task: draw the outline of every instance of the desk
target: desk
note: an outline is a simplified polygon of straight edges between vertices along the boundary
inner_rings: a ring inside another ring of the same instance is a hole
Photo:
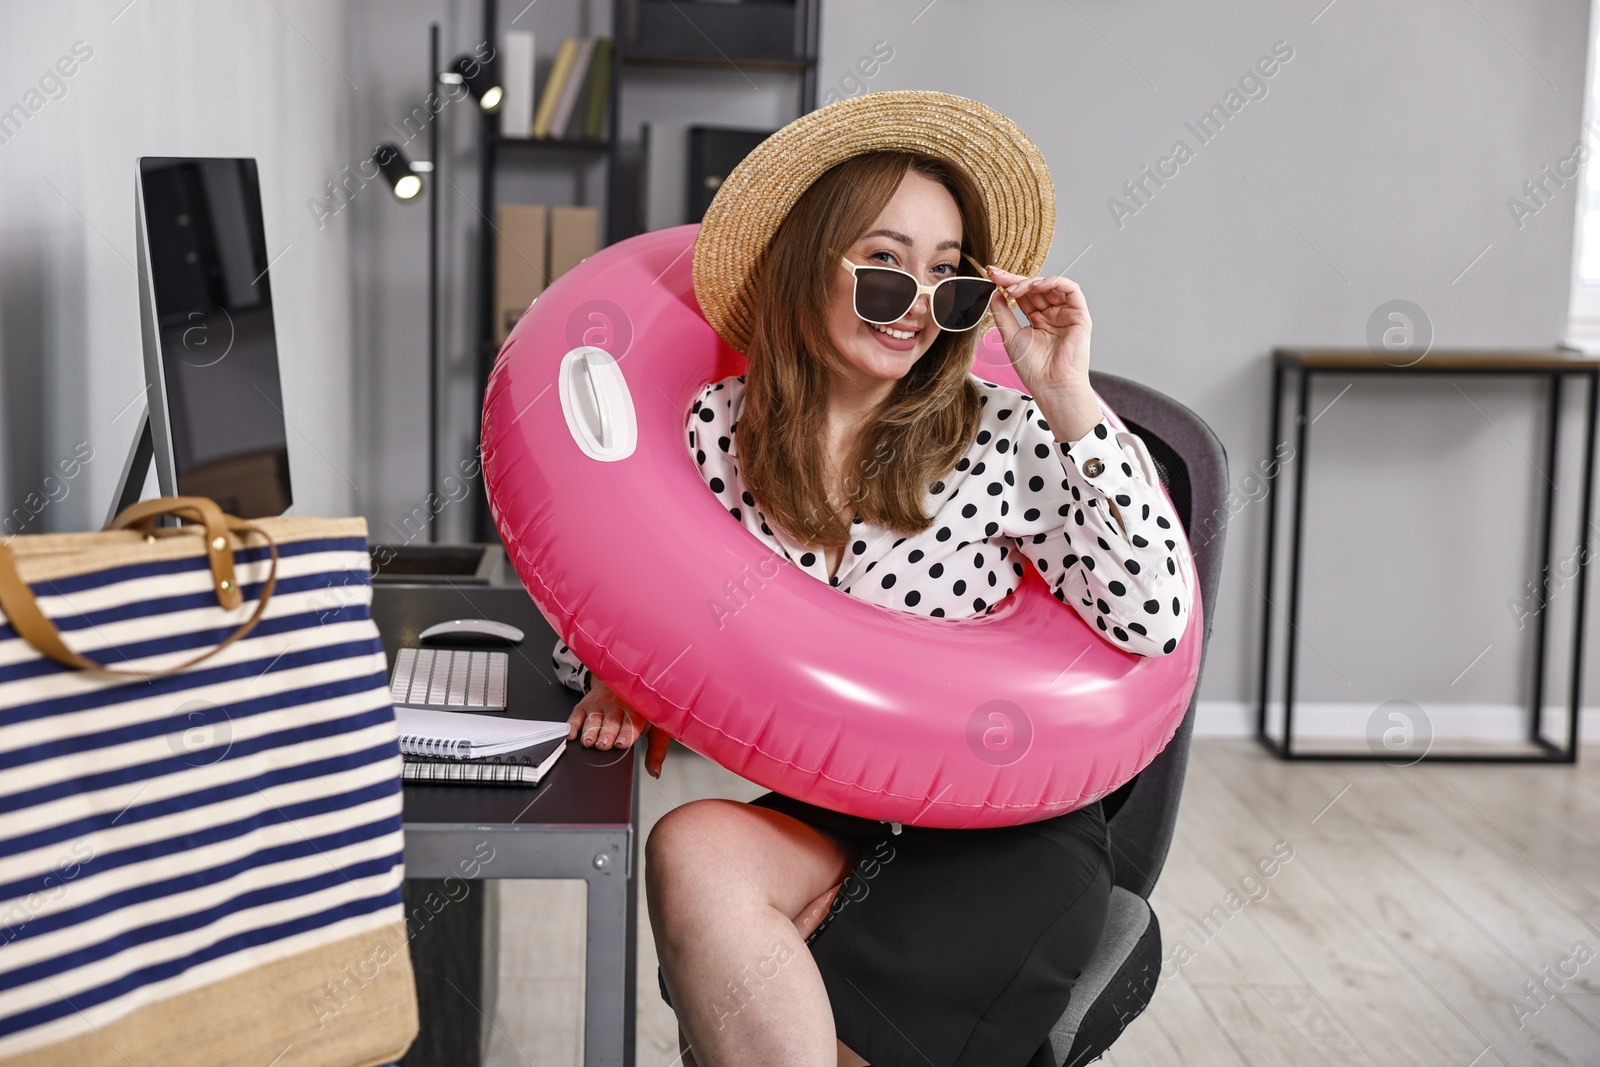
[[[481,865],[479,877],[583,879],[587,884],[584,1062],[589,1067],[632,1067],[634,1060],[637,835],[638,795],[634,749],[606,753],[573,742],[539,787],[407,785],[404,790],[405,863],[408,877],[443,879]],[[512,649],[508,685],[508,715],[524,719],[565,720],[580,695],[556,682],[549,660],[556,637],[522,587],[487,587],[375,584],[372,613],[392,662],[396,649],[417,643],[417,633],[433,623],[453,618],[482,617],[511,623],[524,631],[527,639]],[[485,862],[484,841],[494,852]]]
[[[1567,747],[1556,746],[1543,736],[1548,611],[1539,610],[1535,621],[1529,752],[1423,753],[1434,761],[1489,762],[1576,762],[1578,749],[1583,641],[1600,361],[1560,350],[1513,350],[1479,349],[1433,350],[1416,357],[1405,351],[1381,354],[1365,348],[1281,349],[1274,350],[1268,455],[1275,455],[1280,439],[1284,388],[1291,375],[1297,375],[1294,458],[1297,466],[1290,516],[1283,733],[1281,741],[1269,735],[1267,723],[1271,677],[1277,529],[1280,495],[1269,478],[1264,583],[1265,610],[1261,644],[1256,736],[1262,745],[1282,759],[1389,760],[1385,752],[1296,752],[1293,725],[1305,484],[1307,479],[1308,405],[1311,378],[1316,374],[1351,375],[1487,375],[1543,378],[1550,382],[1545,416],[1544,471],[1554,470],[1563,386],[1571,375],[1587,380],[1578,560],[1567,710]],[[1540,589],[1550,570],[1555,486],[1545,477],[1539,535],[1540,568],[1534,586]]]

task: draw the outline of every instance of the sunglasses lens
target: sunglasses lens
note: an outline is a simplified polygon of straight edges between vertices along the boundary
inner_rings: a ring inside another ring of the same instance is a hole
[[[932,310],[935,322],[943,329],[953,331],[964,331],[977,325],[986,311],[990,297],[996,288],[995,283],[986,279],[962,277],[948,280],[940,284],[935,293]]]
[[[911,277],[897,271],[885,269],[861,268],[855,274],[855,303],[857,314],[866,320],[881,323],[889,323],[901,318],[911,306],[916,296],[915,283]]]

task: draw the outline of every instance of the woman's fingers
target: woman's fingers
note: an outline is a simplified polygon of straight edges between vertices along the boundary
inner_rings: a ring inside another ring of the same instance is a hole
[[[1031,294],[1056,302],[1081,303],[1081,288],[1070,279],[1063,276],[1043,276],[1025,277],[995,270],[992,278],[999,283],[1001,290],[1015,300]]]
[[[648,720],[634,711],[613,694],[598,696],[592,690],[574,709],[568,719],[568,738],[578,737],[585,746],[606,750],[626,748],[645,735],[663,738],[660,742],[652,741],[650,753],[654,757],[658,744],[661,752],[656,756],[653,773],[659,776],[660,760],[665,756],[665,740],[671,740],[663,732],[653,730]]]
[[[631,709],[612,693],[598,694],[591,690],[569,716],[569,739],[577,735],[584,745],[601,749],[624,748],[633,743],[648,726],[648,721]]]
[[[654,777],[660,777],[662,766],[667,753],[671,738],[664,730],[657,728],[650,728],[647,735],[648,739],[645,765],[648,772]]]
[[[1002,289],[1013,291],[1031,281],[1035,280],[1034,278],[1005,271],[995,267],[990,267],[990,278],[996,282]]]
[[[1090,320],[1087,307],[1080,288],[1067,278],[1036,279],[1037,284],[1018,293],[1016,297],[1018,306],[1033,325],[1067,327],[1081,323],[1088,326]]]
[[[1002,316],[1002,305],[1017,307],[1032,326],[1062,328],[1074,325],[1081,318],[1087,324],[1087,306],[1080,287],[1070,279],[1063,276],[1043,276],[1025,277],[990,267],[991,278],[999,284],[997,290],[990,300],[1003,341],[1008,342],[1021,326],[1016,326],[1014,316]]]
[[[582,729],[582,742],[586,745],[592,746],[596,744],[600,733],[605,723],[605,714],[601,708],[594,706],[589,709],[585,716]]]
[[[636,741],[652,728],[650,722],[629,706],[623,705],[626,712],[626,720],[616,743],[617,747],[626,747]]]
[[[595,747],[602,749],[608,749],[612,747],[626,719],[624,712],[618,703],[613,701],[608,703],[603,718],[603,724],[596,738]]]
[[[1077,284],[1063,276],[1030,278],[1010,290],[1012,297],[1020,302],[1025,300],[1040,307],[1059,305],[1070,307],[1086,307]]]
[[[616,748],[624,748],[631,738],[632,725],[629,716],[625,715],[618,721],[615,735],[607,747]]]
[[[1018,330],[1022,328],[1017,322],[1015,316],[1006,301],[1003,291],[997,290],[991,296],[991,309],[994,313],[995,323],[1001,334],[1003,344],[1009,345],[1012,338]]]

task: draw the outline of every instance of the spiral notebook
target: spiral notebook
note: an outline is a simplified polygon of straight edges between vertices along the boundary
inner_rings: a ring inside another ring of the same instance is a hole
[[[566,749],[569,743],[564,736],[511,753],[479,759],[445,759],[407,755],[403,757],[403,781],[412,782],[538,785]]]
[[[400,747],[404,759],[403,781],[538,784],[566,749],[568,727],[566,721],[507,720],[496,716],[396,707]]]

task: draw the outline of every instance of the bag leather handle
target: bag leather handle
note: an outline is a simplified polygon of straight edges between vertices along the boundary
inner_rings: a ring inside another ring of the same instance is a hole
[[[237,608],[242,602],[242,595],[237,588],[230,545],[226,535],[230,522],[240,522],[223,514],[219,506],[207,497],[178,497],[158,498],[133,504],[114,517],[104,529],[111,530],[136,528],[149,532],[154,528],[157,518],[166,515],[174,515],[204,525],[207,553],[219,605],[226,610]]]
[[[65,643],[53,622],[44,613],[27,583],[22,580],[9,546],[0,541],[0,608],[22,639],[45,657],[69,667],[150,680],[178,673],[207,659],[248,634],[259,623],[275,588],[278,554],[273,538],[258,526],[225,514],[211,499],[195,497],[165,497],[137,503],[119,513],[106,527],[107,531],[134,527],[150,531],[161,514],[190,519],[202,527],[218,605],[229,611],[243,603],[236,579],[230,533],[258,533],[267,543],[272,564],[252,616],[220,644],[173,667],[153,673],[130,668],[109,667],[72,650]]]

